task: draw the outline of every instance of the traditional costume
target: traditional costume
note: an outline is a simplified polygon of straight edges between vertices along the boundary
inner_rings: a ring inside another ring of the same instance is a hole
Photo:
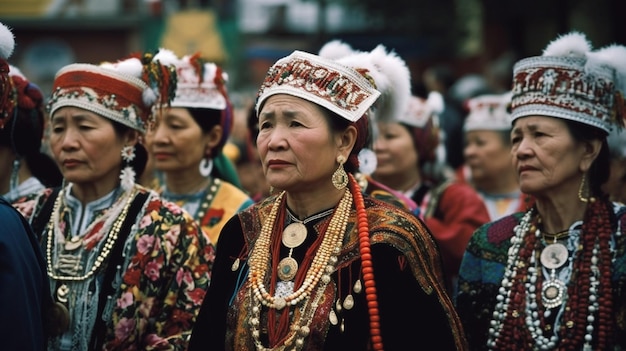
[[[576,221],[565,231],[552,234],[542,233],[541,216],[535,206],[524,212],[513,214],[479,228],[468,245],[460,270],[459,291],[456,303],[472,350],[626,350],[626,209],[623,205],[611,202],[603,195],[598,198],[585,198],[579,191],[579,200],[588,203],[583,220]],[[626,86],[626,75],[623,64],[626,60],[626,47],[613,46],[594,52],[582,34],[574,32],[560,37],[549,45],[542,56],[526,58],[515,64],[512,104],[512,119],[530,116],[546,116],[580,122],[604,137],[613,129],[622,125],[626,108],[623,97]]]
[[[54,189],[48,188],[17,200],[14,204],[29,220],[40,239],[46,261],[51,290],[56,302],[55,335],[48,342],[50,350],[142,350],[153,349],[184,350],[194,321],[209,282],[214,250],[207,236],[203,235],[191,217],[175,204],[162,200],[157,193],[134,183],[134,171],[130,163],[135,157],[132,148],[123,148],[121,184],[103,197],[84,204],[72,194],[73,183]],[[150,108],[158,95],[142,78],[149,78],[152,86],[164,89],[163,82],[175,83],[175,76],[165,67],[145,56],[102,65],[74,64],[64,67],[57,73],[50,102],[50,115],[63,106],[78,107],[142,132],[149,122]]]
[[[341,350],[345,349],[402,350],[413,344],[425,349],[462,350],[465,346],[465,340],[449,296],[445,292],[438,248],[429,231],[418,218],[394,205],[364,195],[353,175],[338,171],[333,175],[333,183],[338,190],[350,185],[337,205],[300,220],[288,208],[284,190],[241,212],[227,223],[217,247],[217,256],[213,271],[214,283],[209,288],[191,338],[189,350]],[[344,63],[297,51],[278,61],[270,70],[260,90],[257,105],[257,110],[269,96],[282,93],[297,96],[324,107],[350,122],[367,123],[366,114],[380,93],[372,87],[371,69],[350,69]],[[366,142],[360,140],[352,151],[351,159]],[[368,131],[366,125],[357,127],[359,133]]]

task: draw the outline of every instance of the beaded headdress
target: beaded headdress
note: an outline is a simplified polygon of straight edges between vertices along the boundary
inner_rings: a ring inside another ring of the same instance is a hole
[[[14,37],[11,31],[4,24],[0,23],[0,129],[4,126],[11,117],[14,104],[14,98],[13,89],[9,75],[10,68],[7,60],[12,55],[15,44]]]
[[[444,108],[444,103],[442,95],[435,91],[431,91],[426,99],[416,96],[412,96],[401,117],[396,122],[401,123],[409,127],[421,162],[437,163],[441,163],[445,162],[445,149],[442,141],[443,137],[439,124],[439,117]]]
[[[510,107],[511,101],[511,92],[501,94],[495,94],[481,95],[468,100],[466,105],[469,112],[464,123],[464,131],[483,130],[506,131],[510,130],[512,126],[511,121]]]
[[[174,52],[166,49],[161,49],[155,57],[156,60],[163,64],[175,66],[176,71],[177,81],[175,90],[171,101],[170,106],[174,107],[197,108],[212,109],[222,111],[220,124],[223,129],[222,138],[217,148],[221,148],[227,142],[234,123],[233,113],[233,109],[228,96],[227,89],[228,75],[221,67],[214,63],[207,61],[201,57],[199,53],[192,55],[188,55],[178,58]]]
[[[172,96],[171,91],[176,88],[176,71],[170,66],[155,60],[153,53],[147,53],[142,56],[137,55],[112,63],[106,62],[99,65],[77,63],[66,66],[60,69],[55,76],[52,95],[48,103],[48,110],[51,116],[61,107],[72,106],[90,111],[144,133],[153,120],[152,109],[157,106],[168,103]]]
[[[410,73],[405,61],[392,51],[388,51],[383,45],[378,45],[373,51],[361,51],[355,50],[348,44],[339,40],[333,40],[323,45],[319,52],[320,57],[330,58],[357,70],[367,70],[368,77],[372,79],[375,87],[381,94],[368,113],[371,121],[359,120],[364,122],[364,126],[360,128],[359,139],[354,147],[359,149],[359,172],[366,174],[374,173],[376,166],[376,157],[369,144],[376,138],[377,132],[376,121],[387,121],[396,119],[400,117],[411,95],[410,78]]]
[[[541,56],[532,57],[520,60],[514,66],[514,77],[512,94],[512,120],[525,116],[540,115],[572,120],[598,128],[608,133],[613,127],[623,127],[626,110],[624,95],[626,88],[626,46],[612,45],[594,52],[584,34],[573,32],[559,37],[548,45]]]
[[[316,55],[296,50],[292,54],[277,61],[269,70],[257,94],[256,106],[257,114],[267,97],[278,94],[286,94],[298,97],[322,106],[348,120],[353,122],[364,116],[380,95],[379,91],[375,89],[375,84],[366,69],[356,70],[333,60]]]
[[[378,121],[388,121],[397,119],[403,115],[405,107],[411,96],[411,74],[405,61],[394,52],[386,49],[385,45],[379,44],[371,51],[362,51],[354,50],[347,44],[338,40],[334,40],[324,45],[320,50],[319,55],[323,57],[331,58],[342,64],[353,68],[358,71],[367,70],[367,76],[373,80],[374,85],[381,95],[373,106],[373,118]]]

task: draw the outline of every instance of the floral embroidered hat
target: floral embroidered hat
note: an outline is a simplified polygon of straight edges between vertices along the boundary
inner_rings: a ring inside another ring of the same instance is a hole
[[[99,65],[77,63],[68,65],[60,69],[55,76],[52,95],[46,107],[51,117],[60,107],[73,106],[87,110],[142,132],[152,123],[153,116],[152,109],[162,104],[168,103],[172,96],[171,91],[176,89],[176,71],[172,66],[160,63],[151,52],[141,56],[137,55],[112,63],[106,62]]]
[[[15,44],[13,33],[4,24],[0,23],[0,129],[3,128],[12,115],[13,106],[15,105],[14,98],[13,89],[9,75],[10,67],[7,60],[12,55]]]
[[[510,130],[512,126],[510,109],[512,92],[500,94],[489,94],[477,96],[466,101],[466,107],[469,111],[464,123],[464,131],[483,130],[506,131]]]
[[[154,59],[163,64],[175,66],[177,81],[170,104],[171,107],[202,108],[222,111],[220,124],[223,129],[222,138],[218,146],[219,150],[225,145],[230,135],[234,123],[233,110],[227,91],[228,74],[219,66],[202,58],[199,53],[178,58],[174,52],[166,49],[161,49]]]
[[[548,45],[541,56],[531,57],[518,61],[513,68],[514,77],[512,93],[512,121],[524,116],[541,115],[577,121],[600,129],[608,133],[615,127],[623,127],[626,109],[624,94],[626,90],[626,46],[613,45],[594,51],[583,33],[573,32],[559,37]]]
[[[300,51],[295,51],[291,54],[277,61],[269,70],[257,94],[256,108],[257,114],[267,98],[277,94],[286,94],[299,97],[324,107],[353,123],[363,117],[381,94],[375,87],[375,83],[367,69],[354,69],[331,59]]]

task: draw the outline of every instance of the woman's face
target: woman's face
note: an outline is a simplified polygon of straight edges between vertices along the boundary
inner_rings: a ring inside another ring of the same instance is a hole
[[[130,140],[126,137],[118,136],[111,121],[92,112],[74,107],[64,107],[57,110],[51,118],[50,147],[54,157],[65,179],[70,182],[80,184],[93,184],[101,182],[116,183],[119,177],[122,162],[121,151],[125,145],[133,145],[137,140]]]
[[[267,181],[272,187],[289,191],[308,191],[328,187],[331,183],[331,177],[337,166],[336,159],[340,152],[342,143],[340,135],[332,132],[324,110],[317,105],[305,100],[288,95],[280,94],[268,97],[259,114],[259,134],[257,140],[257,146]],[[343,155],[347,156],[350,151],[346,151]]]
[[[503,139],[502,132],[487,130],[473,130],[465,133],[466,143],[464,149],[464,153],[465,161],[471,172],[472,179],[479,182],[496,178],[510,172],[513,166],[511,158],[511,150],[509,145]]]
[[[418,167],[418,160],[419,156],[415,148],[412,137],[408,129],[399,123],[378,123],[378,134],[374,144],[374,149],[377,159],[377,164],[374,177],[388,177],[409,172],[414,172]]]
[[[517,119],[514,124],[511,134],[513,163],[518,173],[520,187],[523,192],[533,195],[544,195],[570,193],[576,193],[581,181],[582,171],[581,166],[586,155],[585,145],[574,140],[565,122],[558,118],[539,116],[530,116]]]
[[[210,133],[204,133],[200,126],[194,119],[186,108],[175,107],[166,109],[157,115],[156,123],[152,129],[147,133],[146,140],[146,144],[153,162],[155,169],[165,172],[176,172],[187,171],[199,173],[199,165],[201,161],[216,142],[211,143],[212,138]]]

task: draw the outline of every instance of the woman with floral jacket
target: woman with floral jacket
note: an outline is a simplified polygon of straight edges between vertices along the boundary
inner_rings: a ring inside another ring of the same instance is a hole
[[[39,238],[46,261],[54,307],[51,311],[55,329],[48,343],[50,350],[184,350],[197,313],[209,283],[214,251],[209,239],[186,212],[176,205],[162,200],[157,193],[137,185],[134,178],[145,168],[146,152],[139,142],[152,114],[152,105],[163,103],[158,99],[177,82],[175,71],[146,55],[103,65],[75,64],[64,67],[57,73],[49,106],[51,132],[50,141],[51,151],[64,176],[64,184],[61,188],[49,189],[20,198],[13,203],[29,220]]]

